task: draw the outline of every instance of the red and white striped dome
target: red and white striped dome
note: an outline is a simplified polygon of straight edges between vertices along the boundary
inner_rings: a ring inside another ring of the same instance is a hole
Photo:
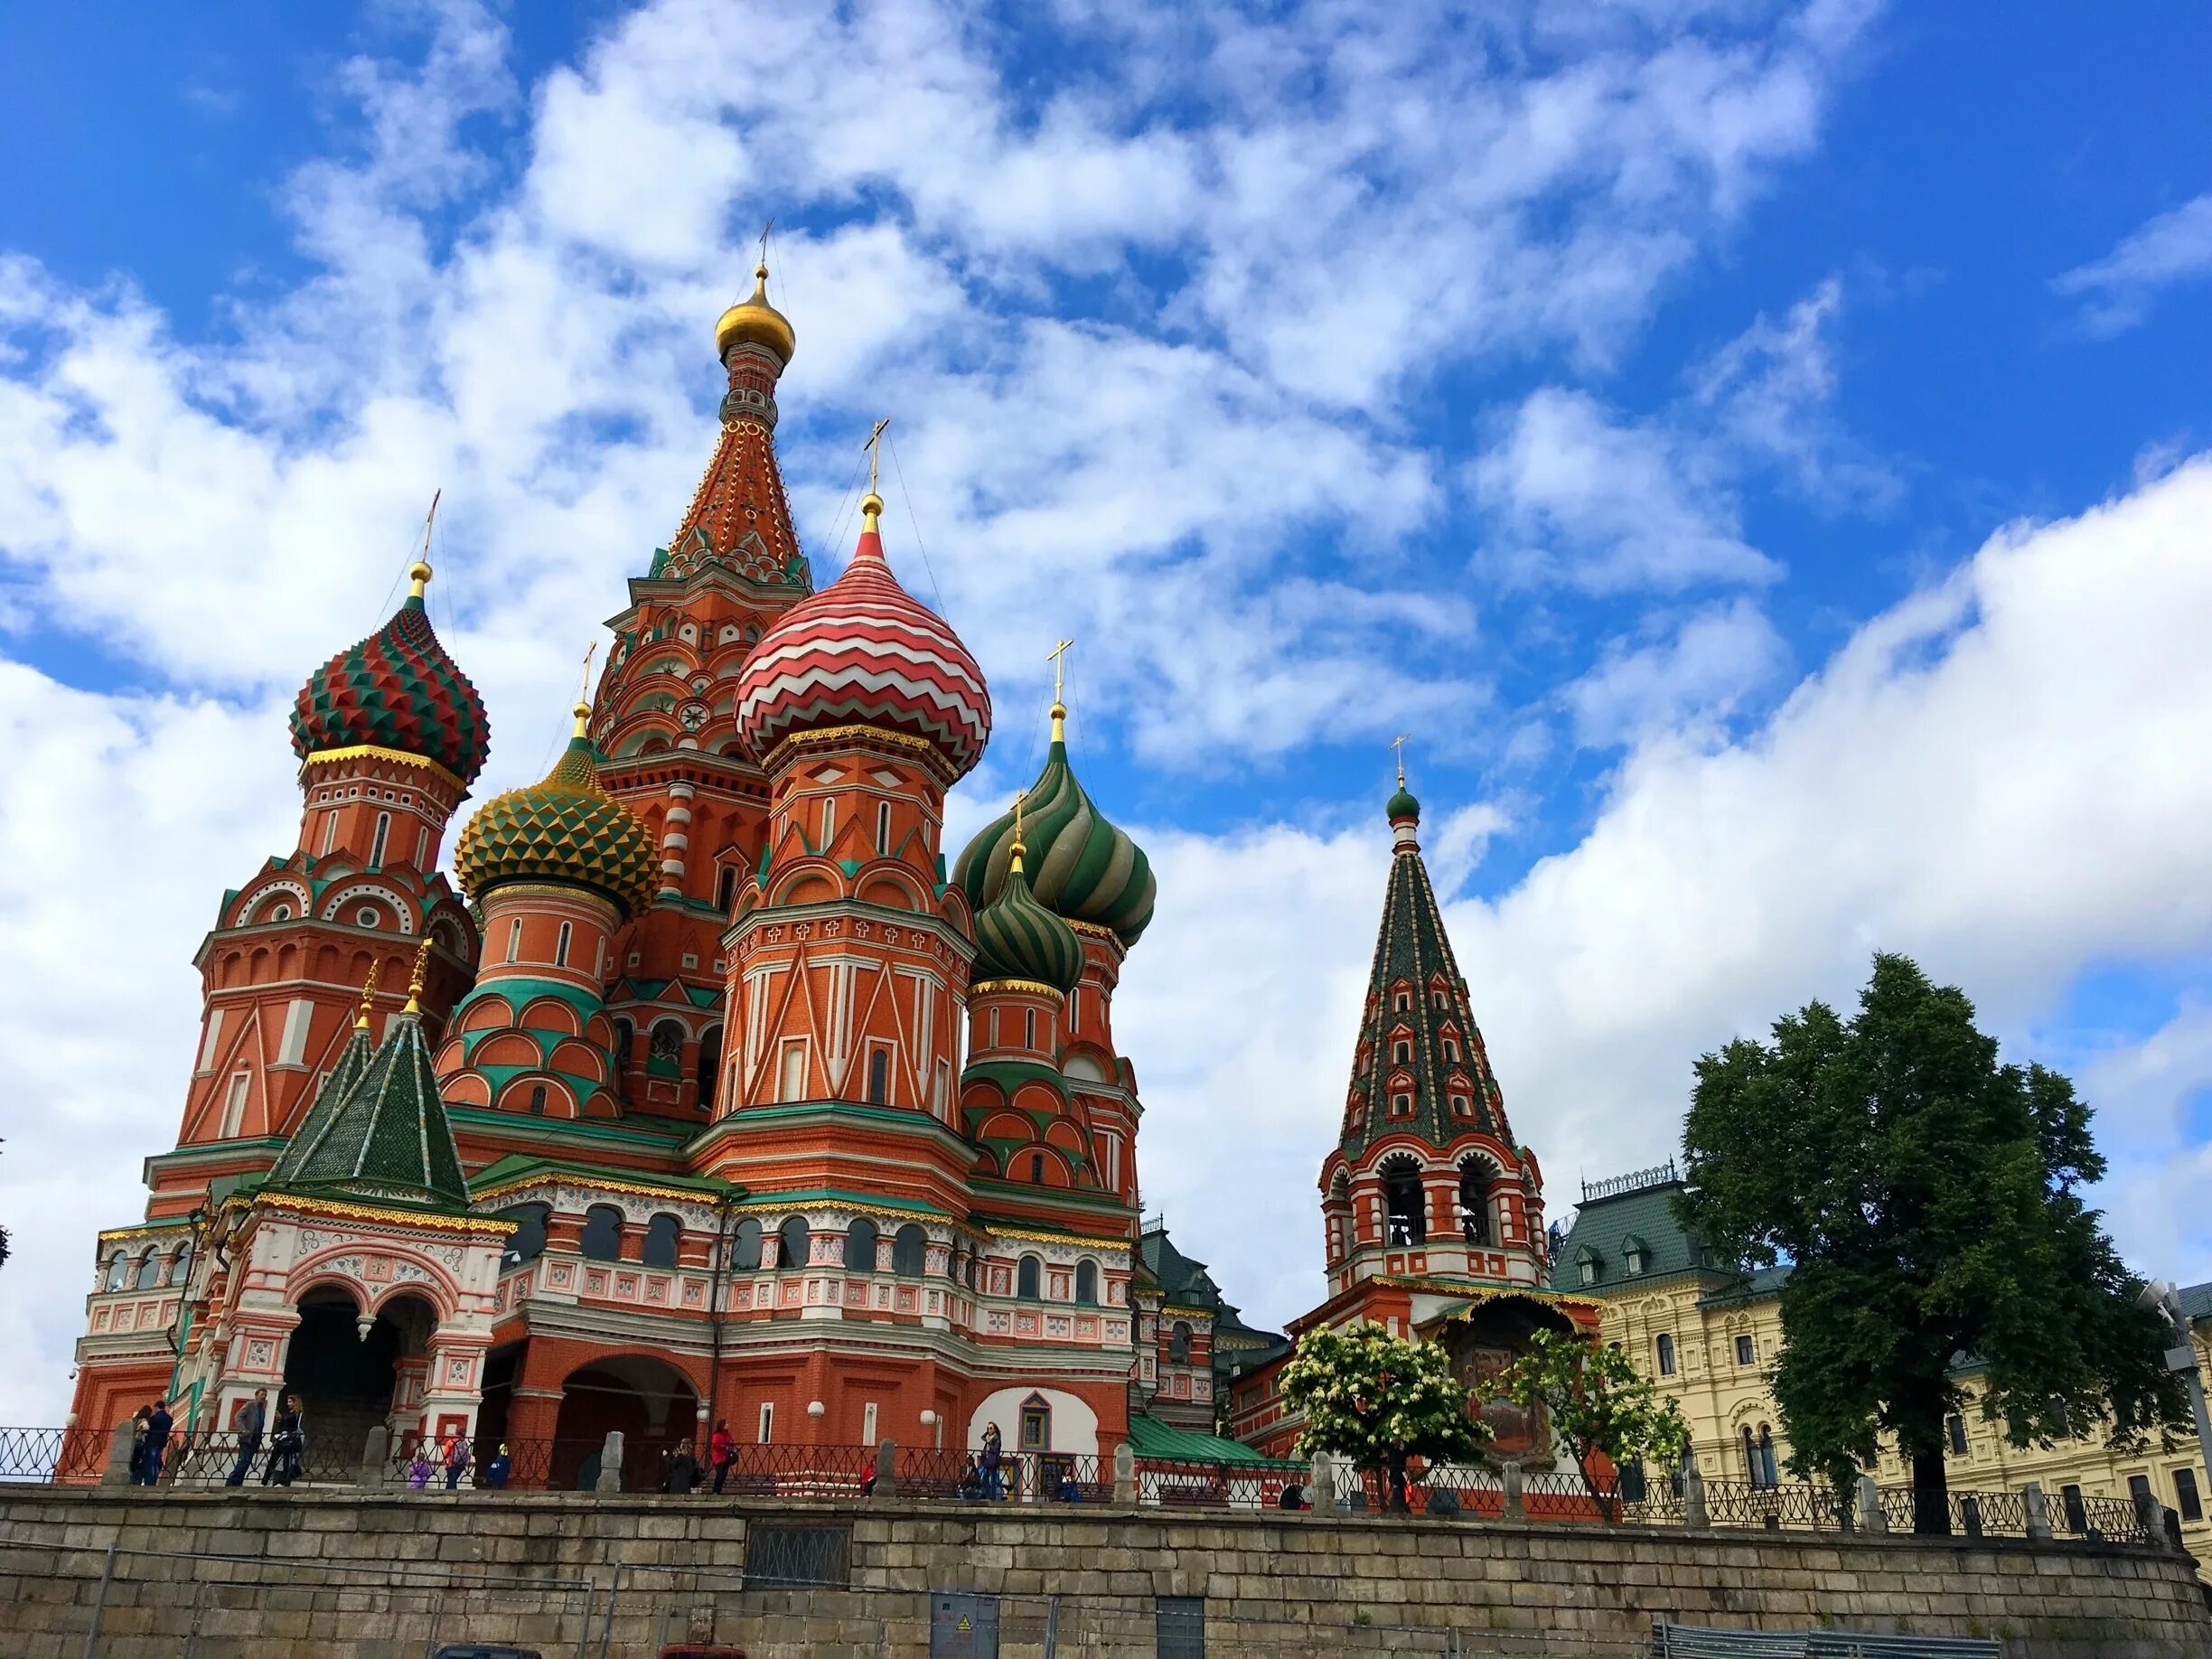
[[[757,760],[795,734],[842,725],[867,724],[925,738],[961,776],[977,764],[988,742],[992,711],[981,670],[950,626],[901,587],[885,558],[876,521],[881,504],[872,495],[854,558],[835,583],[790,610],[758,642],[741,670],[737,690],[738,735]]]

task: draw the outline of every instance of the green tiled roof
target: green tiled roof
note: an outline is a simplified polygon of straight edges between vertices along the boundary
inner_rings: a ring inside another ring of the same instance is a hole
[[[402,1012],[376,1052],[340,1095],[327,1083],[270,1174],[267,1186],[287,1190],[336,1189],[354,1195],[458,1208],[467,1205],[467,1188],[417,1014]],[[346,1067],[343,1056],[329,1082],[336,1083]]]
[[[1272,1462],[1251,1448],[1219,1436],[1177,1428],[1146,1413],[1132,1413],[1129,1420],[1130,1445],[1136,1457],[1218,1464],[1262,1465]]]
[[[1674,1201],[1686,1184],[1673,1178],[1609,1196],[1585,1199],[1552,1261],[1551,1289],[1571,1294],[1617,1289],[1624,1285],[1695,1271],[1715,1271],[1675,1214]],[[1646,1252],[1642,1272],[1633,1275],[1628,1272],[1624,1247],[1631,1237],[1641,1240]],[[1599,1275],[1594,1283],[1585,1284],[1579,1264],[1592,1253],[1597,1259]]]

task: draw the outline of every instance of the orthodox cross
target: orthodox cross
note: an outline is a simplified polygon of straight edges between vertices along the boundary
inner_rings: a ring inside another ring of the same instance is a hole
[[[882,438],[891,417],[886,417],[879,419],[874,424],[869,436],[863,446],[869,454],[869,493],[877,493],[879,450]]]
[[[588,700],[590,670],[596,650],[597,642],[595,639],[588,646],[584,659],[578,701],[584,702]]]
[[[1402,746],[1410,738],[1410,735],[1400,735],[1390,741],[1390,745],[1395,753],[1396,760],[1397,783],[1401,789],[1405,783],[1405,776],[1403,766]]]
[[[770,234],[773,229],[773,220],[772,216],[764,224],[759,236],[760,252],[759,263],[763,266],[766,266],[767,248]]]
[[[432,531],[436,512],[442,496],[442,486],[434,492],[433,499],[426,514],[421,558],[426,563],[430,548]]]
[[[1023,809],[1026,790],[1017,790],[1013,803],[1015,839],[1017,848],[1022,840],[1022,825]]]
[[[1048,654],[1048,660],[1053,665],[1054,672],[1054,703],[1064,703],[1064,654],[1075,642],[1071,639],[1063,638]]]

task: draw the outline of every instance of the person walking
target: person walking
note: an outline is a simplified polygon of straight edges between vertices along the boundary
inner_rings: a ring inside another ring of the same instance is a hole
[[[984,1434],[980,1467],[983,1475],[984,1496],[992,1501],[1002,1500],[1006,1494],[1002,1436],[996,1422],[987,1425]]]
[[[134,1415],[132,1421],[132,1446],[128,1464],[129,1485],[142,1485],[152,1411],[152,1407],[142,1406]]]
[[[267,1390],[258,1390],[236,1420],[239,1445],[237,1458],[225,1482],[226,1486],[240,1488],[258,1453],[267,1426]]]
[[[713,1470],[712,1491],[717,1495],[723,1493],[726,1481],[735,1460],[735,1442],[726,1420],[717,1420],[709,1439],[709,1461]]]
[[[295,1392],[286,1392],[276,1416],[270,1452],[265,1465],[262,1485],[291,1486],[300,1473],[305,1440],[305,1417],[300,1396]]]
[[[456,1433],[448,1440],[443,1460],[445,1475],[445,1489],[449,1491],[456,1490],[463,1474],[467,1468],[472,1454],[471,1442],[465,1434]]]
[[[141,1468],[142,1484],[150,1487],[157,1484],[173,1427],[173,1421],[165,1402],[157,1401],[151,1408],[146,1431],[146,1448]]]

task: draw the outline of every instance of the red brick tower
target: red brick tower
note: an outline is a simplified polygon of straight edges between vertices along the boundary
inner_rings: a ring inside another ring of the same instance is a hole
[[[618,637],[596,694],[592,722],[605,787],[641,817],[659,852],[651,897],[613,943],[606,998],[618,1062],[617,1094],[625,1110],[700,1123],[710,1112],[724,1046],[721,1000],[726,970],[719,934],[760,857],[769,802],[768,781],[736,736],[736,679],[749,651],[779,616],[811,592],[810,570],[798,541],[773,446],[776,385],[796,346],[792,327],[766,300],[766,266],[760,267],[754,295],[726,312],[717,326],[717,351],[727,377],[718,443],[680,523],[643,576],[630,581],[630,606],[610,622]]]
[[[211,1178],[267,1168],[347,1040],[359,988],[376,967],[387,986],[404,987],[420,940],[431,940],[426,1017],[437,1022],[467,983],[477,953],[476,928],[436,867],[447,822],[488,755],[487,717],[474,689],[438,642],[423,604],[430,567],[412,566],[409,595],[383,628],[331,660],[302,687],[291,722],[304,802],[298,841],[290,856],[269,859],[246,886],[228,893],[195,961],[203,974],[203,1021],[175,1154],[155,1160],[154,1215],[181,1214],[197,1204]],[[389,1012],[403,998],[395,992],[382,998]]]

